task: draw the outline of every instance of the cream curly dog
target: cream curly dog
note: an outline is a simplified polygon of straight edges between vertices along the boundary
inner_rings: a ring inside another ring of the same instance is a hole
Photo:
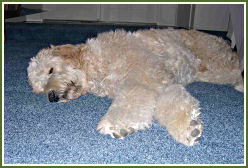
[[[238,57],[225,42],[224,40],[215,36],[192,30],[154,29],[142,30],[135,32],[127,32],[120,30],[100,34],[95,38],[87,40],[86,44],[53,46],[42,50],[35,57],[31,59],[28,69],[28,77],[34,93],[41,94],[46,94],[50,102],[66,102],[77,98],[88,93],[92,93],[98,96],[107,96],[114,99],[108,111],[102,118],[98,124],[97,129],[101,134],[108,134],[113,137],[118,138],[123,138],[133,133],[138,130],[143,130],[151,126],[153,119],[157,120],[162,126],[165,126],[169,134],[177,141],[186,145],[191,146],[195,144],[199,139],[202,133],[203,126],[199,117],[200,113],[199,102],[194,98],[185,90],[184,86],[194,81],[203,81],[224,84],[224,83],[237,84],[242,83],[238,62]]]

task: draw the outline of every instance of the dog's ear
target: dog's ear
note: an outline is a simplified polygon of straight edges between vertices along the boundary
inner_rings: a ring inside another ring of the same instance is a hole
[[[56,55],[64,57],[66,59],[71,59],[76,56],[80,53],[80,48],[78,46],[70,45],[72,44],[68,44],[59,46],[54,47],[53,45],[53,48],[51,47],[53,50],[53,54]]]
[[[53,49],[55,48],[55,46],[51,44],[50,43],[50,48]]]
[[[81,68],[83,63],[82,56],[83,51],[84,53],[84,49],[83,45],[77,45],[65,44],[67,45],[56,46],[51,49],[53,49],[53,53],[54,55],[63,57],[64,61],[69,64],[70,64],[75,68]]]

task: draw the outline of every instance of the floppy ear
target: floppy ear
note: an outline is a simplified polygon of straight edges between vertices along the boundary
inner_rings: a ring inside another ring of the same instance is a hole
[[[59,56],[63,57],[64,61],[64,62],[69,64],[75,68],[82,68],[83,62],[82,53],[83,55],[84,49],[83,45],[77,45],[65,44],[67,45],[55,46],[51,46],[52,50],[53,48],[53,53],[55,56]]]
[[[50,43],[50,48],[53,49],[55,48],[55,46],[51,44]]]
[[[50,48],[54,49],[53,52],[55,55],[62,56],[66,59],[74,58],[75,56],[79,55],[80,51],[80,48],[77,46],[76,46],[69,44],[65,44],[67,45],[63,45],[54,47],[54,46]]]

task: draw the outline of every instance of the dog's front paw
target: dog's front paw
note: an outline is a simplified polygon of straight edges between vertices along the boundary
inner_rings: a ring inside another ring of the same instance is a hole
[[[194,145],[199,141],[202,134],[202,130],[203,128],[200,119],[196,118],[192,119],[190,119],[184,118],[177,119],[173,122],[171,122],[170,125],[167,125],[167,130],[175,139],[175,140],[188,146],[192,146]]]
[[[202,125],[200,120],[198,119],[196,120],[191,120],[186,132],[185,131],[186,141],[184,138],[184,144],[190,146],[192,146],[200,140],[200,137],[202,133]]]
[[[170,123],[170,125],[167,125],[167,129],[170,134],[176,139],[176,141],[180,142],[188,146],[192,146],[196,144],[199,141],[202,134],[203,127],[201,122],[200,118],[196,117],[191,117],[187,115],[180,115],[182,116],[175,119],[175,120]]]
[[[116,138],[123,139],[127,136],[134,133],[135,132],[137,131],[135,129],[131,127],[125,126],[120,127],[120,126],[113,124],[105,120],[103,120],[98,123],[97,129],[99,132],[100,133],[105,135],[109,135],[113,138]]]

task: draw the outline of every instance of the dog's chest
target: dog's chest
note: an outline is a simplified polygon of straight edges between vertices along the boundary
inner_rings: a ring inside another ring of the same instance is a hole
[[[90,77],[88,80],[90,91],[90,92],[99,96],[104,96],[113,97],[114,92],[113,94],[115,88],[124,80],[125,80],[128,73],[128,67],[124,60],[118,59],[116,61],[112,61],[112,63],[105,59],[100,59],[93,61],[93,63],[89,65],[88,70],[88,74]]]

